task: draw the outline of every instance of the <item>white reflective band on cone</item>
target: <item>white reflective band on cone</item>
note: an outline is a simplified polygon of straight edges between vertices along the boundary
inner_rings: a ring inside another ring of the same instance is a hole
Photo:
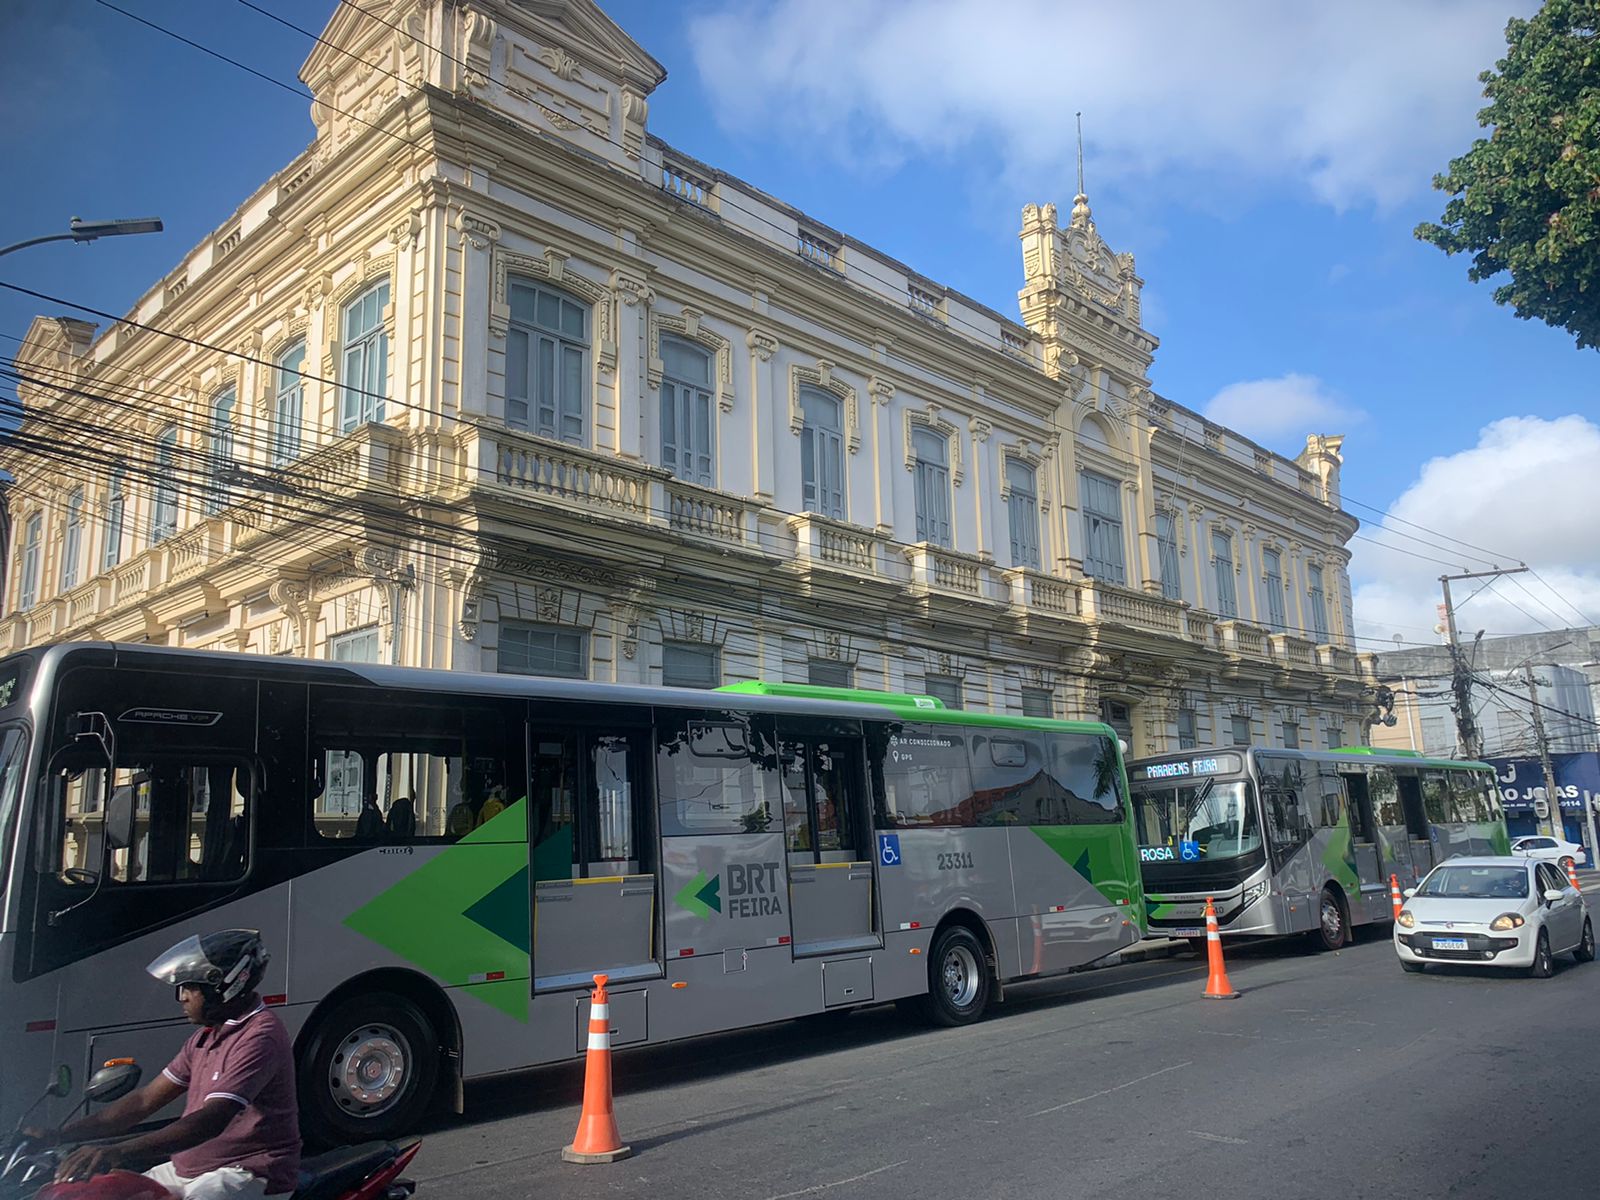
[[[609,1034],[606,1030],[598,1032],[591,1032],[588,1036],[587,1050],[609,1050]]]
[[[591,1020],[609,1020],[609,1003],[591,1004]]]

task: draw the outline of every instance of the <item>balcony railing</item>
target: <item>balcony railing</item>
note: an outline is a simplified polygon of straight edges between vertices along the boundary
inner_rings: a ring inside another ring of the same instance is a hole
[[[679,532],[708,538],[723,543],[748,544],[754,540],[754,522],[755,506],[739,497],[705,488],[679,480],[672,480],[663,484],[670,527]]]
[[[1313,642],[1287,634],[1271,634],[1268,639],[1272,657],[1286,666],[1297,669],[1314,670],[1317,665],[1316,648]]]
[[[786,523],[797,539],[796,556],[803,563],[859,576],[879,578],[887,574],[882,551],[887,542],[882,537],[860,527],[813,513],[803,513],[788,517]]]
[[[1268,651],[1266,631],[1253,625],[1231,619],[1217,623],[1217,628],[1221,638],[1221,648],[1225,653],[1260,658],[1266,658]]]
[[[983,585],[987,564],[983,559],[940,547],[927,541],[904,547],[904,554],[911,564],[913,590],[924,592],[935,591],[979,600],[988,599]]]
[[[493,456],[489,469],[494,482],[587,510],[610,511],[648,521],[651,511],[651,484],[665,478],[665,472],[626,464],[616,458],[508,430],[472,431],[479,443],[479,455],[486,451]]]
[[[1124,588],[1098,580],[1085,580],[1082,585],[1083,615],[1088,618],[1134,627],[1172,636],[1181,636],[1183,629],[1183,609],[1179,603]]]

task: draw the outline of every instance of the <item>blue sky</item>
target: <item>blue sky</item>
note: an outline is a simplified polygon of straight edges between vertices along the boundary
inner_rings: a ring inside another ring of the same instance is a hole
[[[1145,281],[1145,320],[1162,341],[1152,373],[1157,390],[1292,455],[1308,432],[1346,433],[1345,494],[1364,523],[1384,520],[1364,503],[1485,549],[1482,553],[1399,541],[1412,526],[1368,529],[1352,549],[1363,634],[1429,641],[1439,573],[1501,557],[1530,560],[1560,595],[1529,578],[1530,595],[1505,582],[1478,598],[1470,618],[1494,634],[1578,621],[1567,600],[1600,619],[1599,357],[1559,331],[1515,319],[1465,278],[1465,264],[1414,240],[1410,229],[1443,207],[1428,181],[1477,134],[1478,74],[1501,53],[1505,18],[1532,7],[1523,0],[1415,0],[1405,5],[1358,0],[1319,9],[1264,0],[1103,5],[1014,0],[720,0],[709,4],[611,0],[604,9],[670,71],[650,103],[654,133],[1004,313],[1016,314],[1021,205],[1054,200],[1065,212],[1075,189],[1073,112],[1084,112],[1088,192],[1100,230],[1115,249],[1133,251]],[[0,242],[63,229],[70,216],[162,215],[166,235],[27,249],[0,262],[0,279],[121,313],[312,137],[307,102],[85,0],[12,0],[0,17],[0,148],[12,170]],[[232,0],[117,0],[123,6],[291,83],[311,43]],[[292,22],[321,31],[337,0],[256,0]],[[40,304],[0,294],[0,335],[21,336]]]

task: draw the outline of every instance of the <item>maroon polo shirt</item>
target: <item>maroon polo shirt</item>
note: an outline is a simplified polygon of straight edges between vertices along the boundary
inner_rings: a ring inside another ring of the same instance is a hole
[[[173,1167],[182,1177],[193,1178],[225,1166],[239,1166],[267,1180],[267,1195],[294,1191],[301,1151],[291,1043],[281,1020],[259,1004],[247,1015],[197,1030],[163,1072],[169,1080],[187,1089],[185,1117],[217,1097],[238,1105],[241,1110],[217,1136],[195,1148],[173,1154]]]

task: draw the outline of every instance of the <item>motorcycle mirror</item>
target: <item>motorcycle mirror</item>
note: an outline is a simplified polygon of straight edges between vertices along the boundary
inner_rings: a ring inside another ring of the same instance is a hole
[[[93,1074],[84,1088],[84,1100],[103,1104],[118,1099],[132,1091],[138,1084],[143,1071],[133,1059],[112,1060]]]
[[[72,1072],[69,1066],[63,1064],[58,1066],[53,1079],[47,1090],[48,1097],[63,1098],[71,1094],[72,1080]]]

